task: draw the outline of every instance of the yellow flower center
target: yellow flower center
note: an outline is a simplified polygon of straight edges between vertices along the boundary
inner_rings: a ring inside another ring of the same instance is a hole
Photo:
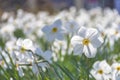
[[[91,42],[90,41],[89,39],[83,39],[82,43],[84,44],[82,45],[87,45]]]
[[[99,69],[101,70],[98,70],[99,75],[100,74],[103,74],[103,70]]]
[[[116,69],[119,71],[120,71],[120,67],[119,65]]]
[[[58,30],[55,26],[52,30],[53,33],[56,33]]]
[[[27,50],[23,47],[21,47],[20,51],[23,53]]]

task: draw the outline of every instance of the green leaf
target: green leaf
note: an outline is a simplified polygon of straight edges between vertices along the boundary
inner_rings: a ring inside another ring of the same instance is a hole
[[[62,68],[59,64],[55,64],[65,73],[63,74],[66,74],[70,80],[76,80],[72,73],[65,67],[63,66]]]

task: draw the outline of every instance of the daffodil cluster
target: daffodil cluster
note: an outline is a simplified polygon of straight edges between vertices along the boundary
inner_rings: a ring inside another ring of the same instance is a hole
[[[56,13],[52,15],[45,11],[43,11],[36,13],[37,14],[24,11],[20,9],[15,13],[9,12],[4,12],[1,17],[0,20],[0,75],[7,75],[5,76],[0,76],[0,77],[7,78],[4,80],[8,80],[12,78],[16,80],[27,79],[29,80],[32,77],[28,78],[25,77],[28,77],[26,72],[31,72],[28,75],[35,77],[35,80],[70,80],[95,80],[93,79],[100,80],[118,80],[120,79],[119,74],[120,76],[119,70],[120,72],[120,63],[117,63],[120,59],[120,54],[119,56],[120,51],[119,47],[120,45],[119,40],[120,42],[120,16],[116,10],[112,10],[108,8],[104,9],[100,8],[97,8],[89,10],[82,9],[78,10],[73,7],[68,10],[64,10]],[[109,63],[114,63],[110,66],[105,60],[109,61]],[[93,64],[93,69],[91,70],[92,66]],[[10,72],[14,72],[11,75]],[[99,61],[102,60],[104,61]],[[68,78],[65,77],[67,76]]]
[[[115,62],[110,65],[105,61],[107,60],[102,60],[104,61],[97,61],[93,64],[93,68],[90,72],[95,79],[98,80],[119,80],[120,78],[120,63],[116,62]]]

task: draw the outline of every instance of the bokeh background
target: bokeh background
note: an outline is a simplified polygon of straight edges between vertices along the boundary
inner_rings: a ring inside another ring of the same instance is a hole
[[[103,8],[108,7],[113,8],[111,9],[116,8],[119,12],[120,10],[120,0],[0,0],[0,13],[2,13],[4,11],[15,11],[20,8],[25,9],[23,10],[35,12],[42,10],[46,10],[50,12],[59,11],[64,9],[68,9],[69,7],[74,6],[78,9],[82,8],[89,9],[93,8],[98,7],[98,6]]]

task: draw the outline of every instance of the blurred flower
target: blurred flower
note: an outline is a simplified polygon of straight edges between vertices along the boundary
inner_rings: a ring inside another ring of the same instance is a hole
[[[76,33],[79,28],[78,22],[77,24],[75,21],[68,21],[67,23],[66,21],[65,27],[64,27],[66,32],[73,35],[75,33]]]
[[[33,44],[31,40],[29,39],[24,39],[24,40],[20,38],[16,41],[16,44],[18,48],[19,49],[14,51],[16,59],[16,62],[19,63],[26,63],[24,64],[28,63],[31,63],[34,59],[33,55],[32,52],[33,54],[32,50]],[[32,51],[27,51],[30,50]]]
[[[32,48],[33,44],[31,40],[30,39],[26,39],[22,40],[23,39],[19,38],[16,43],[16,45],[20,47],[21,52],[24,52],[26,50],[30,50]]]
[[[42,28],[42,30],[45,34],[48,41],[51,41],[49,42],[56,40],[54,39],[62,40],[63,39],[63,35],[62,24],[61,20],[56,20],[54,23],[49,26],[46,26]]]
[[[113,63],[111,67],[112,69],[112,80],[120,80],[120,63],[114,62],[116,63]]]
[[[35,53],[45,59],[45,61],[49,61],[47,62],[52,63],[52,52],[49,50],[48,50],[44,52],[39,48],[36,48]]]

